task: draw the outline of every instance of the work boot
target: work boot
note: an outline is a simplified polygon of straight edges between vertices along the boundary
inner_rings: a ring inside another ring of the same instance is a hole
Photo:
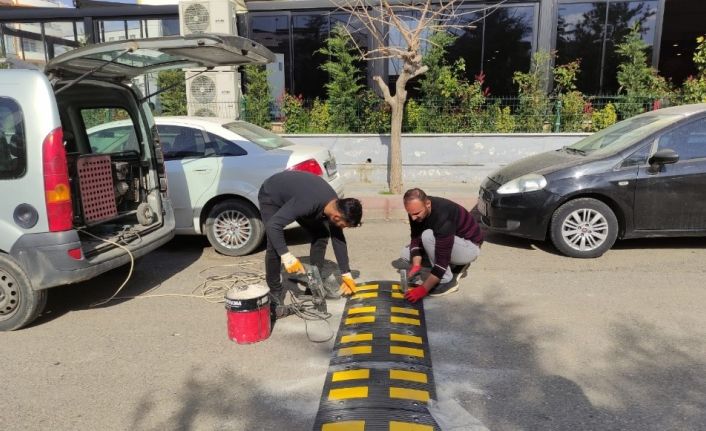
[[[448,282],[444,283],[440,283],[436,286],[430,290],[428,295],[434,297],[443,296],[455,292],[459,290],[458,283],[455,276]]]
[[[286,292],[283,288],[279,290],[271,290],[269,296],[270,294],[270,299],[271,315],[276,319],[281,319],[288,316],[292,314],[290,309],[284,303]]]

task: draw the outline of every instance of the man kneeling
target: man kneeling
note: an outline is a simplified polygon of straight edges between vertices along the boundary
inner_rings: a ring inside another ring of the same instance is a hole
[[[470,213],[462,206],[445,198],[429,196],[420,188],[413,188],[404,193],[403,202],[408,215],[411,232],[411,243],[404,247],[401,254],[402,259],[410,263],[407,275],[409,281],[420,274],[423,256],[427,256],[432,266],[430,273],[420,286],[408,290],[404,296],[411,302],[415,302],[426,296],[441,296],[458,290],[457,281],[451,266],[456,265],[463,272],[479,255],[483,237],[481,229]]]

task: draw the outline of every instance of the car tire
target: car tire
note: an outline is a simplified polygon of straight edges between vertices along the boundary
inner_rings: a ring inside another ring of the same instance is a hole
[[[613,211],[604,203],[594,198],[580,198],[566,202],[555,211],[551,219],[550,230],[551,239],[557,249],[564,255],[576,258],[594,258],[602,255],[613,246],[617,238],[618,232],[618,221]]]
[[[205,229],[208,240],[218,253],[230,256],[243,256],[251,253],[261,244],[264,237],[264,226],[256,208],[244,201],[232,199],[217,203],[210,211],[205,223]]]
[[[47,300],[47,290],[34,290],[29,279],[24,271],[13,259],[6,255],[0,253],[0,331],[9,331],[21,328],[32,322],[44,310]]]

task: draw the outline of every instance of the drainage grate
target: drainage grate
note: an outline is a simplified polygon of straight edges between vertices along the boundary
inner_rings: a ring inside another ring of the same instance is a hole
[[[113,184],[112,167],[110,156],[104,155],[81,156],[77,162],[77,168],[79,179],[79,186],[84,223],[87,224],[94,224],[114,218],[118,215]]]

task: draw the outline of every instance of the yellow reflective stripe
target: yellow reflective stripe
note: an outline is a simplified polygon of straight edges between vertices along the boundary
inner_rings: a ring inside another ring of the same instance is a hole
[[[418,310],[404,307],[393,307],[395,306],[391,307],[391,312],[418,316],[420,314]]]
[[[379,293],[375,292],[368,292],[366,293],[359,293],[352,296],[351,295],[351,299],[360,299],[377,298]]]
[[[353,314],[368,313],[375,313],[376,311],[376,306],[364,306],[360,307],[349,308],[348,312],[349,315]]]
[[[356,286],[356,291],[362,291],[377,290],[379,289],[379,285],[375,284],[373,285],[362,285]]]
[[[338,356],[345,356],[361,354],[370,354],[372,351],[372,346],[356,346],[350,347],[342,348],[338,350]]]
[[[430,396],[428,391],[422,390],[413,389],[397,387],[390,387],[390,398],[407,399],[420,401],[425,402],[429,401]]]
[[[373,315],[371,316],[361,316],[352,318],[348,318],[345,320],[345,324],[348,325],[363,323],[371,323],[375,322],[375,316]]]
[[[361,379],[368,379],[370,375],[370,369],[359,369],[357,370],[340,371],[332,373],[332,382]]]
[[[323,424],[321,430],[324,431],[365,431],[365,421],[344,421],[340,422],[334,423],[329,423]]]
[[[418,424],[406,422],[390,421],[389,426],[389,431],[433,431],[435,427],[428,425]]]
[[[422,383],[428,383],[428,377],[426,373],[421,372],[417,372],[402,370],[390,369],[390,379],[398,380],[402,380],[415,382]]]
[[[400,291],[401,289],[400,285],[396,284],[393,284],[392,287],[392,291]]]
[[[411,356],[424,357],[424,353],[423,349],[412,348],[408,347],[396,346],[390,346],[390,354],[406,355]]]
[[[390,341],[408,342],[409,343],[420,344],[424,343],[422,337],[395,333],[391,333],[390,336]]]
[[[396,323],[414,325],[419,326],[420,324],[420,320],[418,319],[409,318],[396,316],[391,316],[390,319],[391,323]]]
[[[392,292],[391,295],[392,298],[401,299],[405,298],[404,297],[404,295],[400,292]]]
[[[328,400],[336,400],[354,398],[368,398],[368,386],[359,386],[357,387],[353,387],[334,389],[330,389]]]
[[[342,343],[346,343],[366,341],[372,341],[373,339],[373,334],[371,333],[362,333],[358,334],[354,334],[350,335],[342,336],[340,342]]]

